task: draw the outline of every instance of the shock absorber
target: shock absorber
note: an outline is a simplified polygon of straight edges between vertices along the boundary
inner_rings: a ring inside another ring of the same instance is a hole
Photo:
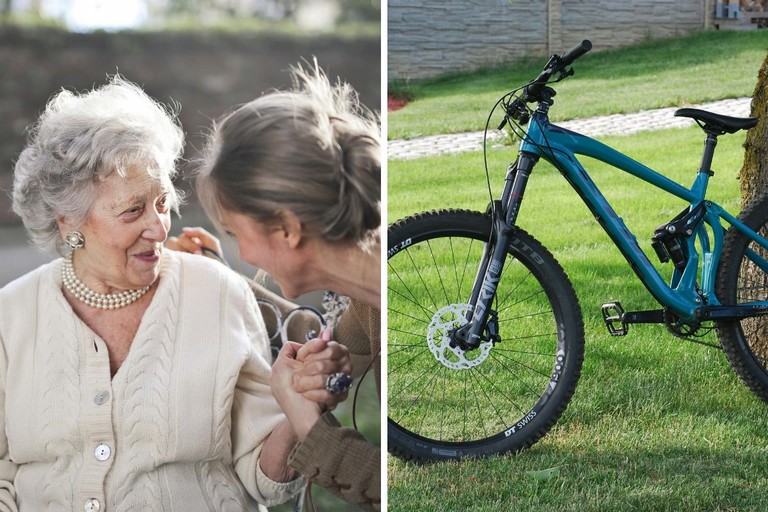
[[[677,270],[684,270],[686,265],[688,256],[684,238],[678,234],[674,224],[670,223],[657,227],[654,233],[651,244],[660,260],[663,263],[671,261]]]

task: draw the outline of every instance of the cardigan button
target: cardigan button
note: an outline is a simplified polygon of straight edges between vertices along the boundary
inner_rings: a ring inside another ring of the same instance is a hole
[[[94,401],[96,405],[101,405],[107,402],[110,396],[108,391],[100,391],[96,395],[95,394]]]
[[[105,461],[109,458],[111,454],[111,450],[109,446],[105,444],[101,444],[96,447],[94,454],[96,459],[100,461]]]
[[[86,500],[84,508],[85,512],[99,512],[101,508],[100,501],[95,498],[91,498],[87,500]]]

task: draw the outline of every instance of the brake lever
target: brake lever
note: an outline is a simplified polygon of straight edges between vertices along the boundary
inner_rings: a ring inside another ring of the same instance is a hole
[[[574,76],[574,70],[571,66],[571,68],[565,68],[560,70],[559,74],[558,81],[562,80],[570,76]]]
[[[518,121],[521,125],[525,125],[529,121],[530,117],[526,108],[525,107],[525,103],[518,98],[511,103],[507,105],[504,118],[498,126],[497,131],[502,130],[508,123],[510,118]]]

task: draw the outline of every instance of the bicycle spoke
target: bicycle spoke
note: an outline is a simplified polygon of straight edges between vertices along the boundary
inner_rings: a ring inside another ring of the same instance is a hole
[[[521,315],[514,317],[505,318],[505,320],[499,323],[511,322],[512,321],[524,319],[528,318],[528,319],[544,315],[553,315],[553,310],[547,310],[549,311],[544,311],[532,313]]]
[[[510,352],[528,356],[539,356],[551,358],[554,358],[555,354],[553,353],[544,353],[529,351],[522,350],[511,348],[505,348],[497,346],[493,348],[495,352]],[[538,335],[541,336],[551,336],[549,335]],[[552,336],[556,335],[556,333],[553,333]],[[513,340],[517,338],[513,338]]]
[[[431,318],[432,313],[428,309],[421,305],[409,287],[405,283],[398,273],[396,269],[392,268],[392,266],[388,265],[390,269],[407,290],[407,291],[411,292],[411,299],[402,294],[388,285],[388,289],[394,292],[415,305],[421,309],[422,311],[426,313],[428,318]]]
[[[407,453],[417,448],[423,457],[450,457],[452,453],[474,453],[482,446],[495,443],[508,446],[551,426],[552,420],[518,434],[508,432],[510,426],[519,423],[533,410],[543,418],[559,415],[563,410],[556,400],[548,409],[543,409],[550,399],[548,384],[562,342],[560,335],[563,320],[551,303],[565,297],[558,310],[571,311],[572,289],[559,285],[563,273],[558,274],[553,291],[546,292],[548,274],[534,271],[544,261],[510,251],[501,273],[492,308],[494,324],[483,330],[480,346],[468,350],[453,340],[453,331],[466,323],[472,289],[487,263],[482,261],[490,246],[488,232],[476,232],[471,226],[486,222],[481,216],[461,212],[455,214],[463,228],[446,234],[440,231],[440,214],[426,214],[410,220],[414,225],[429,224],[427,237],[410,230],[393,239],[391,247],[408,245],[390,257],[387,384],[390,425],[398,433],[390,445]],[[580,324],[571,322],[562,327],[569,332],[576,329],[572,345],[578,349],[584,337],[579,335]],[[548,254],[532,241],[525,238],[520,245],[536,254]],[[494,343],[488,336],[497,329],[502,341]],[[470,229],[472,237],[461,230]]]
[[[418,431],[423,431],[424,427],[424,422],[427,418],[432,416],[428,414],[423,414],[421,418],[421,422],[418,427]],[[430,382],[443,372],[445,369],[444,367],[440,367],[437,372],[433,374],[432,379],[430,379]],[[434,408],[435,402],[431,401],[426,401],[429,408]]]
[[[461,278],[457,283],[457,295],[455,301],[456,303],[462,302],[462,298],[460,295],[463,289],[464,280],[466,276],[466,272],[470,267],[471,256],[474,245],[474,241],[470,241],[467,248],[467,252],[464,258],[464,262],[462,266],[462,274]],[[450,238],[449,241],[451,245],[451,252],[453,255],[453,238]],[[456,266],[454,263],[454,269]]]
[[[403,363],[399,366],[392,368],[388,368],[388,375],[394,373],[401,368],[406,365],[413,361],[421,355],[425,353],[429,353],[429,352],[428,348],[425,348],[407,361]]]
[[[531,366],[511,358],[508,358],[509,361],[513,363],[517,366],[521,367],[541,376],[549,380],[550,374],[541,371],[532,367]],[[502,367],[509,370],[513,376],[517,374],[510,368],[499,359],[498,356],[492,353],[491,357],[496,359]],[[541,392],[536,390],[530,386],[521,378],[520,381],[526,388],[534,394],[537,395]]]
[[[486,390],[484,386],[479,386],[481,391],[486,397],[488,401],[495,413],[501,424],[504,425],[506,424],[502,415],[497,408],[495,401],[491,400],[488,396]],[[479,373],[481,378],[484,378],[493,388],[493,382],[489,379],[483,374],[479,372],[474,372],[474,371],[470,374],[474,376],[475,373]]]
[[[406,249],[405,251],[412,265],[414,270],[418,276],[420,280],[423,287],[422,289],[425,291],[431,302],[434,310],[440,309],[439,308],[430,291],[430,288],[425,281],[423,277],[422,272],[420,267],[416,265],[411,254],[411,251]]]
[[[393,308],[388,308],[389,313],[390,311],[390,316],[392,316],[391,313],[394,313],[401,316],[412,319],[420,323],[427,325],[431,322],[425,320],[402,312]]]
[[[406,335],[417,339],[418,340],[423,340],[423,334],[419,333],[415,333],[408,331],[403,330],[388,326],[388,332],[393,333],[397,333]]]
[[[395,356],[401,353],[409,350],[414,348],[421,347],[421,344],[395,344],[388,346],[388,355]],[[404,347],[397,350],[391,350],[392,347]]]
[[[437,270],[436,274],[444,295],[447,304],[450,300],[448,294],[445,287],[441,273]],[[435,269],[439,269],[440,267],[435,257],[434,252],[432,248],[432,244],[427,240],[427,247],[429,250],[430,255],[432,259],[433,265]]]
[[[506,311],[515,306],[531,299],[535,297],[543,294],[545,292],[542,290],[538,290],[538,291],[529,295],[525,297],[520,298],[520,300],[509,305],[505,308],[499,312]],[[551,313],[551,310],[546,312],[542,312],[541,314],[546,314]]]
[[[421,377],[430,374],[429,378],[425,384],[419,388],[417,388],[414,394],[414,399],[410,401],[412,407],[419,403],[419,399],[420,399],[423,393],[430,385],[433,379],[434,380],[438,373],[430,371],[429,372],[425,372],[417,379],[407,386],[409,387],[414,384],[416,384]],[[407,417],[408,408],[406,409],[401,416],[401,418]]]
[[[499,294],[497,293],[498,309],[525,283],[531,274],[529,271],[522,278],[517,280],[517,281],[503,298],[498,298]],[[503,278],[505,283],[509,283],[510,278],[508,275],[511,271],[515,258],[509,257],[505,264],[502,276],[500,282]]]
[[[472,386],[473,392],[475,399],[474,403],[477,409],[477,418],[482,418],[484,417],[483,413],[480,409],[480,401],[477,397],[477,386]],[[483,437],[488,437],[488,432],[485,426],[485,422],[479,422],[483,429],[482,434]],[[470,373],[470,377],[472,376]]]

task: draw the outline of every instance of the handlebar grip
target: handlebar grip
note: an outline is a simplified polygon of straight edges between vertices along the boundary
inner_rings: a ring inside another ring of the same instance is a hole
[[[585,39],[579,44],[575,46],[566,52],[560,57],[564,65],[570,65],[574,61],[585,54],[592,49],[592,45],[591,41]]]

